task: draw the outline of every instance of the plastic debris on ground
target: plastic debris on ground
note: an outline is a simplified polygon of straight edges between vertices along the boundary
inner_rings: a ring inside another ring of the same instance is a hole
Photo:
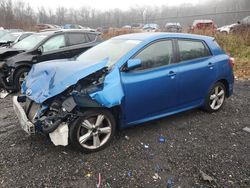
[[[132,175],[132,171],[128,171],[128,174],[127,174],[130,178]]]
[[[201,175],[203,180],[206,181],[212,182],[214,179],[202,171],[200,171]]]
[[[158,173],[155,173],[153,177],[154,180],[158,180],[159,179],[160,181],[161,178]]]
[[[85,177],[89,177],[88,178],[92,176],[92,174],[91,173],[87,173],[85,176]]]
[[[98,184],[95,186],[98,188],[102,187],[101,186],[101,174],[99,172],[98,177]]]
[[[165,143],[166,142],[166,138],[162,136],[160,136],[159,141],[161,143]]]
[[[128,137],[130,136],[125,135],[127,136],[123,137],[127,140],[131,139]]]
[[[0,90],[0,99],[3,99],[7,97],[10,93],[5,90]]]
[[[249,127],[245,127],[244,129],[243,127],[243,130],[249,133],[250,133],[250,128]]]
[[[110,188],[111,188],[111,186],[107,181],[106,185],[108,186],[105,187]]]
[[[166,183],[167,184],[167,188],[172,188],[174,184],[173,180],[172,179],[168,179]]]

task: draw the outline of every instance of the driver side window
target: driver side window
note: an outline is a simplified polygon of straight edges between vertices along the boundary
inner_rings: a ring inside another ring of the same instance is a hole
[[[173,54],[172,41],[170,40],[166,40],[168,41],[159,41],[152,44],[144,49],[138,54],[133,58],[136,59],[140,59],[142,63],[140,67],[136,68],[135,71],[140,70],[142,70],[154,68],[167,65],[172,63],[173,58]]]
[[[42,51],[45,52],[56,50],[66,46],[65,39],[64,35],[58,35],[56,36],[51,38],[42,45]]]

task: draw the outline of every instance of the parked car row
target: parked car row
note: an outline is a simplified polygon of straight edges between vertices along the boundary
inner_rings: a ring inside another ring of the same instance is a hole
[[[250,24],[250,16],[243,18],[242,20],[237,23],[235,23],[217,28],[217,27],[216,23],[212,20],[210,19],[206,19],[194,20],[191,27],[189,28],[188,32],[193,33],[199,32],[200,31],[204,32],[205,31],[211,32],[213,33],[217,31],[222,33],[226,33],[226,34],[239,32],[244,30],[247,29],[249,30]],[[149,23],[144,25],[140,24],[125,25],[121,28],[126,29],[142,29],[143,31],[152,32],[160,31],[171,32],[182,32],[183,29],[180,23],[176,22],[167,22],[165,26],[161,28],[158,24],[154,23]]]
[[[93,152],[98,151],[108,146],[114,136],[116,130],[125,128],[195,108],[202,107],[209,112],[216,112],[222,107],[226,98],[232,95],[233,91],[234,78],[232,68],[234,62],[219,46],[212,37],[177,33],[160,33],[149,32],[123,35],[101,42],[98,33],[88,32],[80,30],[62,30],[37,33],[32,35],[17,43],[10,48],[3,50],[0,56],[1,81],[5,88],[18,90],[21,86],[21,95],[13,97],[13,106],[22,128],[29,134],[35,134],[39,132],[49,136],[54,145],[66,145],[70,143],[84,152]]]

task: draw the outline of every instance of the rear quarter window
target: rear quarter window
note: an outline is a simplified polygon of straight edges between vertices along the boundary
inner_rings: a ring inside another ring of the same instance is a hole
[[[203,41],[195,40],[178,40],[179,51],[180,61],[183,61],[195,59],[199,58],[206,57],[210,56],[211,54],[208,48],[204,43]]]

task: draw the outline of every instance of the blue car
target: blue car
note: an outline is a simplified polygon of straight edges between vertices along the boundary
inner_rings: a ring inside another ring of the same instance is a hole
[[[69,142],[84,152],[92,152],[97,151],[107,146],[114,135],[116,129],[122,129],[191,109],[201,107],[209,112],[218,111],[223,105],[226,98],[232,95],[234,81],[233,68],[234,60],[225,54],[213,38],[205,36],[171,33],[138,33],[119,36],[106,41],[90,49],[74,59],[57,60],[40,63],[33,66],[22,86],[22,95],[13,98],[14,108],[23,129],[30,134],[41,132],[47,134],[55,145],[68,145]]]

